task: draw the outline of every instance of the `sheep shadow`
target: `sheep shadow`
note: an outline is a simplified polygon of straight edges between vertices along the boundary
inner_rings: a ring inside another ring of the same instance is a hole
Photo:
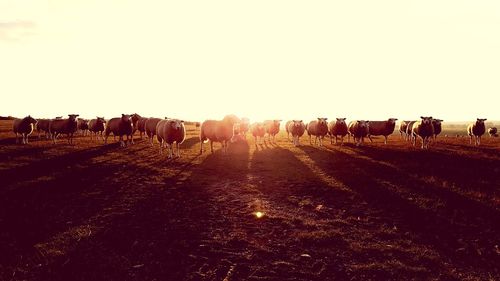
[[[500,187],[497,174],[500,172],[500,158],[476,158],[471,155],[461,155],[444,149],[436,150],[396,150],[388,148],[372,147],[358,147],[351,150],[355,152],[369,157],[376,161],[387,163],[395,166],[404,171],[415,176],[425,177],[431,180],[434,180],[436,184],[441,184],[443,188],[453,187],[464,193],[473,192],[478,192],[484,194],[486,198],[492,198],[498,195],[500,191]],[[498,210],[498,206],[494,207]]]
[[[359,158],[338,149],[330,149],[326,151],[321,151],[315,148],[309,147],[305,150],[311,159],[324,171],[348,186],[370,204],[371,208],[381,210],[385,219],[397,223],[403,231],[408,231],[414,235],[413,240],[418,243],[430,245],[460,267],[479,269],[489,272],[500,262],[498,255],[491,248],[500,232],[500,226],[496,220],[500,215],[499,211],[455,192],[428,182],[420,180],[411,176],[432,170],[432,168],[421,170],[419,167],[429,165],[438,168],[439,164],[432,160],[436,153],[426,153],[420,156],[414,155],[403,161],[411,160],[421,164],[411,168],[407,167],[399,169],[376,162],[382,158],[392,157],[399,160],[402,155],[394,151],[379,152],[379,148],[365,147],[353,149],[357,154],[370,157],[373,162],[368,159]],[[471,243],[476,241],[483,252],[479,256],[471,244],[461,253],[456,250],[464,247],[463,243]]]
[[[119,182],[112,180],[122,173],[123,163],[102,163],[98,166],[83,162],[66,163],[67,167],[52,160],[50,169],[44,169],[47,173],[41,178],[24,180],[22,175],[16,175],[17,179],[15,187],[7,185],[7,190],[3,190],[0,202],[0,226],[2,230],[0,246],[0,250],[3,254],[0,259],[0,264],[7,265],[29,255],[34,255],[34,245],[49,241],[58,233],[62,233],[70,228],[78,226],[88,219],[101,213],[123,193],[123,185]],[[84,157],[90,157],[91,154],[80,154],[64,158],[64,162],[79,159],[84,162]],[[146,174],[150,172],[134,166],[135,175]],[[83,167],[76,165],[76,163],[87,164]],[[43,165],[36,168],[42,169]],[[28,259],[23,260],[28,263]]]
[[[2,183],[5,188],[10,184],[17,182],[28,181],[41,176],[47,176],[59,171],[64,168],[83,162],[95,157],[106,153],[119,147],[119,143],[115,143],[73,152],[45,159],[33,161],[30,164],[0,171],[0,178],[3,178]],[[47,148],[37,148],[32,151],[42,151]],[[0,189],[0,195],[4,190]],[[14,152],[14,156],[19,152]]]
[[[231,146],[228,153],[224,154],[219,151],[208,155],[198,164],[191,164],[184,170],[172,177],[165,178],[161,184],[155,185],[145,199],[140,201],[125,212],[114,216],[106,226],[105,230],[98,233],[90,239],[80,242],[79,246],[65,256],[62,260],[70,260],[66,263],[54,263],[42,273],[52,280],[88,280],[94,278],[133,280],[155,279],[160,280],[222,280],[229,270],[229,265],[218,257],[222,255],[219,240],[214,236],[223,234],[226,225],[225,216],[227,212],[224,205],[218,203],[226,193],[232,192],[233,186],[226,183],[236,181],[247,171],[248,153],[248,145],[243,143]],[[209,271],[213,266],[215,271]]]

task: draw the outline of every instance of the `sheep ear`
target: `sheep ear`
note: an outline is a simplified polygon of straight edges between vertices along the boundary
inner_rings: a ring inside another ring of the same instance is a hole
[[[424,117],[422,116],[419,117],[422,119],[424,119]]]
[[[121,114],[123,118],[125,115],[125,114]]]

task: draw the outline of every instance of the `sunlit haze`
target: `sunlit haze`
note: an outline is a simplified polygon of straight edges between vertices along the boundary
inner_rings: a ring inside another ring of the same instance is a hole
[[[500,1],[371,1],[130,1],[54,0],[50,1],[0,0],[0,92],[2,96],[0,115],[51,117],[75,112],[84,117],[104,116],[108,118],[124,113],[136,112],[144,116],[166,116],[192,120],[221,117],[228,112],[253,119],[308,119],[318,117],[358,119],[379,119],[391,117],[410,120],[425,114],[448,120],[469,120],[478,117],[500,120]]]

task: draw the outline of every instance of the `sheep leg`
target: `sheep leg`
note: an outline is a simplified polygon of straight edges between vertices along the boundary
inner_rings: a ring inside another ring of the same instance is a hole
[[[180,157],[180,143],[178,142],[176,143],[177,149],[177,157],[181,158]]]
[[[210,140],[210,145],[211,153],[213,153],[213,142],[214,141]]]
[[[387,144],[387,141],[388,137],[386,136],[384,136],[385,138],[384,144]]]
[[[478,136],[478,147],[481,143],[481,136]]]
[[[169,157],[170,159],[173,158],[173,144],[166,143],[169,153]]]
[[[123,140],[123,135],[120,135],[119,138],[120,145],[121,147],[125,147],[125,144]]]
[[[373,143],[372,137],[371,139],[371,135],[368,135],[368,137],[371,143],[372,141]]]

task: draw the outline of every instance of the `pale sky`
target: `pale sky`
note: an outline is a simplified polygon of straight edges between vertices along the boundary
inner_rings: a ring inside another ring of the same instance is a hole
[[[108,118],[124,113],[136,112],[144,116],[176,117],[188,120],[219,118],[228,113],[249,117],[253,121],[265,119],[309,119],[319,117],[375,120],[388,118],[415,119],[422,115],[432,116],[447,120],[470,120],[478,117],[500,120],[500,1],[419,0],[415,1],[290,1],[240,1],[56,0],[0,0],[0,115],[47,117],[76,113],[84,117],[104,116]]]

